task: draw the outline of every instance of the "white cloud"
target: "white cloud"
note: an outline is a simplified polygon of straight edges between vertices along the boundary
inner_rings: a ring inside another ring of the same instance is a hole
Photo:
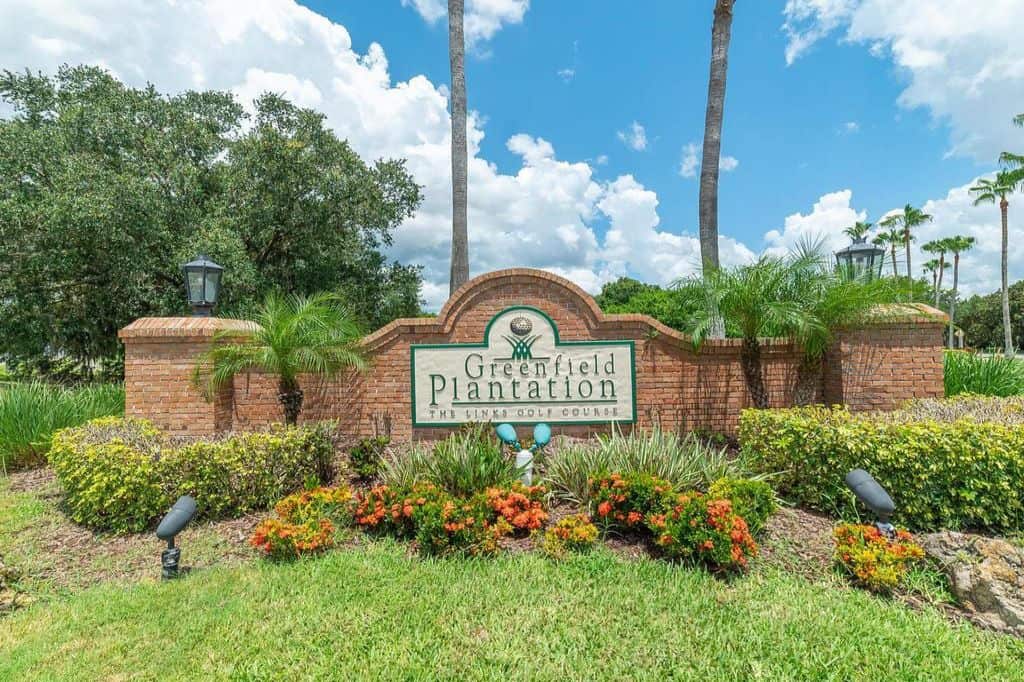
[[[854,134],[860,131],[860,124],[856,121],[848,121],[843,124],[841,128],[841,132],[845,134]]]
[[[569,83],[575,78],[576,72],[574,68],[564,68],[558,70],[557,74],[564,82]]]
[[[642,151],[646,149],[648,142],[644,126],[635,121],[633,121],[628,131],[619,131],[617,134],[618,139],[635,151]]]
[[[464,15],[464,32],[467,43],[471,46],[479,42],[488,40],[505,25],[521,23],[529,6],[529,0],[467,0]],[[403,6],[411,6],[429,23],[434,23],[447,16],[447,3],[442,0],[401,0]]]
[[[841,231],[859,221],[867,220],[867,211],[858,211],[851,206],[852,190],[845,189],[823,195],[815,202],[810,213],[804,214],[798,212],[786,217],[781,230],[772,230],[765,234],[766,252],[773,254],[782,255],[792,250],[802,243],[822,241],[824,247],[832,251],[844,247],[849,241]]]
[[[950,154],[970,157],[991,164],[1000,152],[1024,146],[1024,136],[1010,124],[1011,117],[1024,111],[1024,41],[1020,38],[1024,23],[1024,3],[1019,0],[993,0],[984,3],[973,0],[933,0],[923,3],[918,0],[789,0],[784,8],[784,29],[789,39],[786,51],[787,63],[792,63],[816,42],[845,27],[844,40],[867,45],[874,56],[890,58],[905,74],[909,83],[897,100],[905,108],[927,107],[934,119],[950,124]]]
[[[679,169],[679,173],[682,177],[691,179],[696,178],[700,168],[701,160],[698,155],[700,148],[695,142],[691,142],[683,147],[681,160]],[[730,172],[736,169],[739,165],[739,160],[732,156],[722,155],[719,161],[719,169],[723,172]]]
[[[595,165],[605,165],[609,162],[609,157],[605,154],[599,154],[594,160]]]

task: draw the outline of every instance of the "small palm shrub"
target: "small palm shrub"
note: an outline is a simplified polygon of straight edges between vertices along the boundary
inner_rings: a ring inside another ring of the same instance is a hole
[[[945,393],[947,397],[963,394],[1004,397],[1024,394],[1024,361],[998,354],[984,354],[953,350],[946,350],[944,356],[944,377]]]
[[[857,584],[872,591],[887,593],[898,587],[914,563],[923,559],[925,554],[922,548],[914,542],[909,532],[899,530],[894,538],[887,537],[874,526],[853,524],[840,524],[834,529],[835,561]]]
[[[27,382],[0,386],[0,473],[6,473],[9,468],[27,466],[43,462],[54,433],[61,429],[80,425],[95,418],[124,414],[124,387],[118,384],[101,384],[76,387],[67,387],[39,382]]]
[[[582,513],[564,518],[549,527],[545,531],[541,548],[548,557],[555,559],[562,559],[570,553],[584,553],[590,551],[596,543],[599,533],[597,528],[587,514]]]
[[[725,499],[730,501],[734,512],[741,516],[746,522],[751,533],[756,535],[764,528],[767,521],[777,509],[778,505],[775,494],[770,485],[761,480],[732,478],[726,477],[716,481],[709,487],[707,496],[711,499]]]
[[[621,475],[644,474],[665,480],[677,489],[706,489],[711,482],[725,476],[741,476],[745,473],[743,461],[729,459],[727,449],[712,447],[692,433],[681,438],[672,433],[655,428],[651,430],[636,429],[625,435],[617,431],[607,435],[598,436],[596,443],[580,443],[564,446],[548,459],[544,479],[556,497],[585,506],[590,498],[591,480],[613,471]]]
[[[651,516],[647,524],[653,534],[655,543],[668,557],[703,565],[714,571],[732,572],[746,568],[749,558],[757,556],[757,547],[744,519],[733,510],[729,500],[717,499],[694,492],[678,496],[676,503],[664,514]]]

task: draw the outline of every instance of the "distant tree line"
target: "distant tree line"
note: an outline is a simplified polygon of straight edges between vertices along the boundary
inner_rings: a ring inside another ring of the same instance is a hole
[[[0,78],[0,98],[14,107],[14,115],[0,121],[0,361],[45,367],[56,358],[91,365],[118,355],[117,330],[140,316],[187,315],[180,265],[202,251],[226,268],[219,315],[244,315],[273,291],[304,294],[326,291],[338,294],[357,321],[370,330],[394,318],[420,314],[420,269],[388,261],[381,250],[392,242],[393,231],[421,204],[421,192],[401,160],[378,160],[369,165],[325,125],[323,114],[296,106],[280,96],[266,93],[254,102],[251,116],[229,92],[209,91],[166,96],[151,87],[132,89],[97,67],[62,67],[55,76],[5,71]]]

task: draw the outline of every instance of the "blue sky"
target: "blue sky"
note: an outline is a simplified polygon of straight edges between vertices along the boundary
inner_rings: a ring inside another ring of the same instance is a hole
[[[733,28],[723,147],[729,162],[721,177],[720,222],[722,261],[741,264],[764,250],[782,252],[806,236],[822,237],[835,249],[845,243],[840,230],[856,220],[873,220],[909,202],[935,215],[917,243],[952,234],[975,235],[980,247],[965,257],[961,281],[968,292],[991,292],[998,282],[999,222],[995,207],[972,207],[968,189],[978,176],[994,171],[1000,150],[1024,151],[1024,131],[1009,124],[1024,107],[1024,1],[1008,0],[738,0]],[[591,291],[621,274],[665,284],[698,268],[696,158],[686,163],[687,149],[699,150],[703,133],[713,0],[622,2],[602,0],[467,0],[470,187],[471,272],[514,266],[540,267],[568,277]],[[244,104],[268,89],[326,113],[327,122],[365,158],[402,157],[424,190],[424,205],[397,232],[391,256],[424,266],[424,297],[435,310],[446,299],[450,219],[447,29],[444,0],[246,0],[123,0],[0,0],[0,68],[53,70],[61,63],[98,63],[135,86],[151,82],[166,93],[201,87],[231,90]],[[1011,278],[1024,277],[1024,230],[1015,227],[1016,196],[1011,199]]]
[[[697,181],[678,175],[684,145],[702,142],[708,70],[712,2],[646,1],[638,12],[615,0],[586,2],[533,2],[522,23],[506,27],[467,57],[468,104],[487,118],[482,154],[506,173],[515,172],[520,160],[505,148],[507,138],[523,131],[549,140],[563,157],[573,159],[609,158],[598,174],[606,179],[627,172],[658,193],[660,214],[665,227],[696,231]],[[917,205],[993,167],[967,158],[944,158],[950,132],[924,108],[908,110],[896,105],[906,80],[890,61],[871,56],[862,46],[828,41],[815,46],[813,57],[787,66],[784,54],[787,38],[782,30],[784,1],[737,2],[730,57],[723,151],[741,161],[735,171],[721,174],[720,227],[756,248],[766,231],[781,224],[785,216],[840,186],[852,189],[858,205],[874,216],[909,201]],[[423,72],[435,83],[449,83],[446,21],[427,24],[415,11],[396,2],[308,2],[312,8],[349,27],[356,51],[365,51],[372,39],[386,45],[392,76],[401,81]],[[634,152],[616,138],[635,121],[645,127],[648,148]],[[576,71],[571,78],[558,76],[562,68]]]

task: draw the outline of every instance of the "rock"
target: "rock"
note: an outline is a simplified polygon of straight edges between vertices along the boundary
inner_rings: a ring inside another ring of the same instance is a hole
[[[936,560],[948,576],[953,593],[967,611],[970,619],[981,626],[1024,637],[1024,550],[1002,539],[955,532],[945,531],[921,536],[917,538],[929,557]]]

